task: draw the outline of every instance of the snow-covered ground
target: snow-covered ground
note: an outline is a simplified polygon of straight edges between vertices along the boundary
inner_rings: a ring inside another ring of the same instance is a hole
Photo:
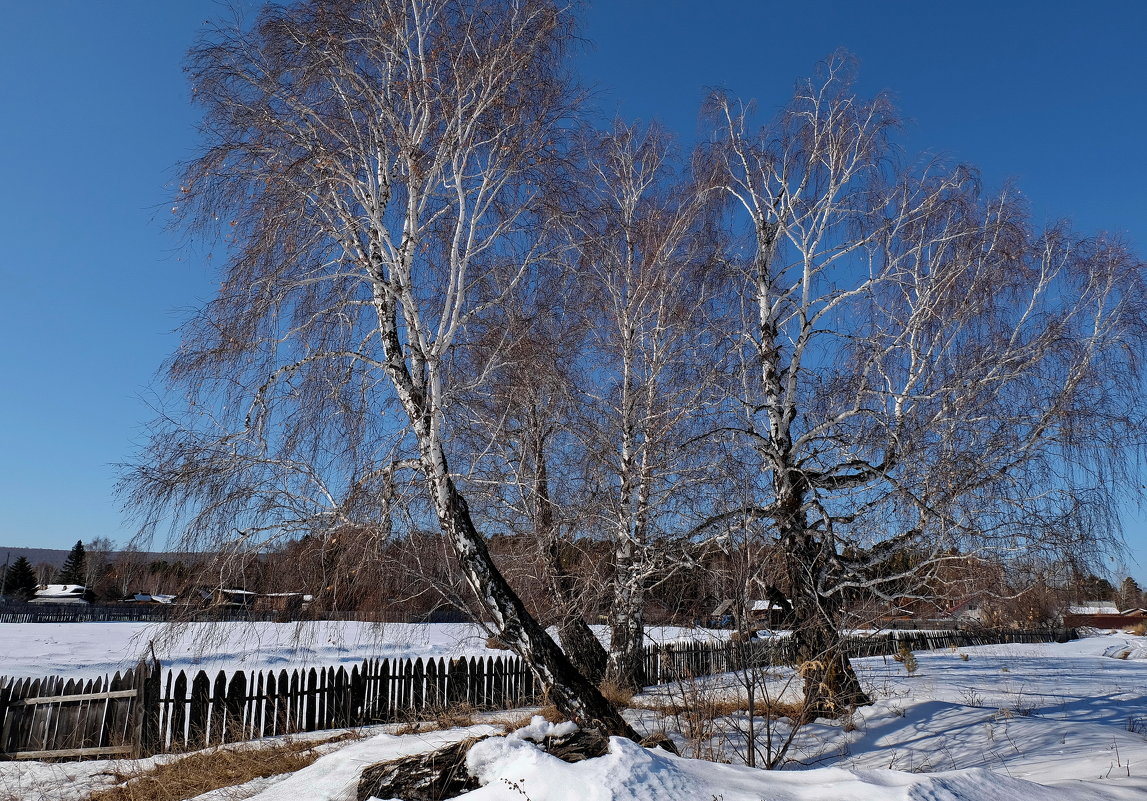
[[[474,656],[496,653],[486,648],[487,632],[475,624],[419,624],[319,621],[294,623],[191,623],[172,628],[153,623],[68,623],[0,624],[0,675],[16,678],[62,675],[72,678],[89,678],[124,670],[154,651],[166,670],[256,670],[349,665],[370,658],[410,658]],[[650,627],[649,637],[659,642],[687,638],[725,637],[728,633],[672,627]]]
[[[801,730],[796,754],[802,762],[774,772],[679,757],[615,739],[607,756],[570,765],[554,759],[520,737],[485,740],[471,751],[471,766],[485,786],[462,797],[470,801],[650,801],[664,799],[740,801],[910,801],[1127,801],[1147,799],[1147,638],[1110,634],[1065,644],[988,646],[917,654],[918,670],[909,677],[901,664],[880,657],[856,661],[859,675],[876,700],[845,724],[821,722]],[[501,732],[493,726],[472,727],[398,736],[393,727],[368,731],[366,737],[337,748],[299,772],[204,796],[199,801],[250,799],[257,801],[331,801],[354,798],[358,774],[364,766],[471,736]],[[118,768],[110,762],[60,764],[0,763],[0,800],[6,790],[23,801],[80,801],[91,787],[110,782],[106,774]],[[629,711],[639,729],[673,723],[649,709]],[[710,682],[710,690],[719,691],[720,679]]]

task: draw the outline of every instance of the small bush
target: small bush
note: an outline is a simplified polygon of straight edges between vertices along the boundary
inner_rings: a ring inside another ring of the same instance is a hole
[[[966,653],[961,653],[960,656],[961,659],[966,662],[970,659],[970,655]]]
[[[915,673],[918,667],[917,661],[907,641],[900,640],[898,652],[893,657],[894,660],[903,664],[907,673],[911,675]]]

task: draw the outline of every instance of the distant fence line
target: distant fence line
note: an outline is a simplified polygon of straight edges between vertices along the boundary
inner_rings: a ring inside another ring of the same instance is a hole
[[[795,644],[785,632],[746,641],[692,642],[647,647],[644,661],[645,681],[647,685],[662,684],[677,680],[733,671],[755,666],[792,665],[798,661]],[[851,658],[896,655],[903,641],[913,650],[929,650],[1009,643],[1042,643],[1073,639],[1078,636],[1074,629],[1046,630],[916,630],[899,629],[848,634],[842,637],[846,654]]]
[[[284,734],[413,720],[463,705],[479,710],[501,710],[539,703],[542,699],[534,675],[518,657],[505,655],[467,658],[369,659],[350,667],[206,673],[162,672],[159,662],[143,662],[122,674],[86,681],[54,677],[16,680],[0,677],[0,759],[77,758],[118,755],[135,757]],[[693,641],[647,646],[644,661],[647,683],[656,684],[751,667],[795,662],[794,646],[785,635],[742,643]],[[928,631],[898,631],[849,635],[844,644],[850,656],[894,655],[903,641],[915,650],[1020,642],[1047,642],[1065,637],[1064,632],[1035,631],[946,632]]]
[[[286,622],[300,619],[300,614],[278,611],[268,611],[223,607],[190,607],[182,605],[106,604],[99,605],[77,604],[28,604],[18,607],[0,607],[0,623],[75,623],[98,622],[165,622],[187,620],[253,622]]]
[[[171,612],[163,606],[124,605],[93,605],[81,604],[35,605],[27,604],[16,607],[0,607],[0,623],[64,623],[87,622],[162,622],[171,619]]]
[[[319,620],[355,621],[364,622],[407,622],[424,623],[467,622],[468,618],[460,612],[439,610],[424,614],[411,616],[403,621],[384,619],[371,612],[327,610],[319,611],[313,616],[306,611],[276,610],[257,610],[218,606],[195,607],[177,604],[146,605],[142,604],[23,604],[18,606],[0,606],[0,623],[45,623],[202,621],[251,622],[289,622]]]

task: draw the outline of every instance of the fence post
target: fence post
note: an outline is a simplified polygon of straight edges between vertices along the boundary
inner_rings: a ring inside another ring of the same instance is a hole
[[[0,756],[5,753],[7,734],[9,726],[8,713],[12,690],[11,689],[13,681],[6,677],[0,677]]]
[[[134,732],[134,753],[136,758],[150,756],[158,752],[157,745],[159,738],[160,704],[160,680],[161,672],[159,660],[153,660],[151,664],[141,661],[136,668],[136,684],[137,694],[135,699],[133,728]]]

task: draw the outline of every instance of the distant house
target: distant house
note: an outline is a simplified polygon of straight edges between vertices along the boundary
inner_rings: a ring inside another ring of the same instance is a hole
[[[284,593],[267,593],[256,596],[253,601],[252,606],[255,611],[264,612],[274,612],[287,615],[296,615],[308,607],[313,599],[313,595],[296,592],[288,592]]]
[[[153,605],[169,605],[173,603],[176,596],[167,594],[137,593],[121,599],[120,603],[130,604]]]
[[[1117,629],[1133,627],[1139,624],[1147,623],[1147,613],[1140,609],[1129,609],[1121,612],[1114,603],[1097,601],[1086,601],[1081,604],[1069,606],[1064,616],[1064,625],[1070,628],[1087,627],[1102,629]]]
[[[748,623],[751,628],[777,628],[789,625],[789,613],[783,605],[769,600],[751,600],[746,603],[746,614],[748,618]],[[707,627],[714,628],[733,628],[737,625],[735,618],[735,604],[733,600],[727,599],[719,603],[704,622]]]
[[[34,597],[29,601],[30,604],[51,605],[67,604],[72,605],[86,605],[90,603],[88,590],[85,586],[77,585],[50,584],[37,587]]]
[[[243,609],[250,609],[253,605],[257,593],[245,590],[219,587],[200,587],[193,591],[192,597],[197,599],[203,607],[217,607]]]
[[[748,612],[750,619],[757,625],[762,625],[772,628],[778,628],[789,624],[789,612],[785,605],[769,600],[755,600],[750,602]]]

